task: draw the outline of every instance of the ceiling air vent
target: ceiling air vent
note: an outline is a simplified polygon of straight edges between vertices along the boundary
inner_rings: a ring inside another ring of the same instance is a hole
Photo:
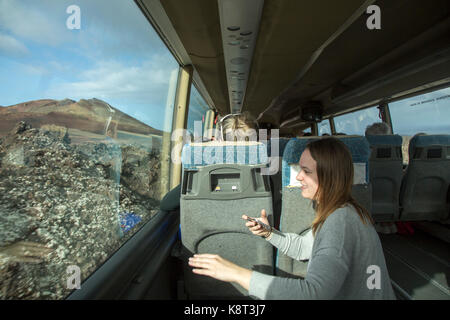
[[[242,110],[249,73],[262,12],[264,0],[218,0],[218,4],[222,37],[222,41],[224,56],[228,91],[230,106],[230,113],[240,113]],[[239,92],[238,97],[235,92]]]

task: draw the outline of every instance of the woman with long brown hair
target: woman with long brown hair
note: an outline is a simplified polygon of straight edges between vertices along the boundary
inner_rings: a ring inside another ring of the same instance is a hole
[[[353,165],[351,155],[344,143],[337,139],[327,137],[309,143],[300,158],[300,171],[296,178],[301,184],[302,196],[314,201],[316,213],[310,232],[303,236],[289,233],[282,233],[272,228],[266,230],[254,221],[245,223],[252,233],[263,237],[282,252],[295,259],[309,259],[308,269],[304,279],[285,278],[268,275],[240,267],[216,255],[208,254],[194,255],[189,261],[194,273],[208,276],[224,281],[237,283],[249,291],[249,295],[262,299],[395,299],[387,269],[381,244],[368,211],[357,203],[351,194],[353,179]],[[264,209],[259,220],[265,224],[269,223]],[[247,220],[247,216],[243,214],[243,219]]]

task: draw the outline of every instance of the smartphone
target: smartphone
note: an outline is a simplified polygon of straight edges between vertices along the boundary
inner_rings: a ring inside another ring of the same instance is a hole
[[[271,227],[264,223],[256,219],[249,217],[247,217],[248,222],[249,221],[258,223],[261,227],[267,231],[271,231]]]

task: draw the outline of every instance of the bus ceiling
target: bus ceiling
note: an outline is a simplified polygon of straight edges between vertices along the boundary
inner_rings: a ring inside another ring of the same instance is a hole
[[[138,5],[182,65],[192,64],[194,68],[194,82],[202,95],[214,109],[223,114],[248,110],[260,122],[269,123],[278,126],[296,117],[302,123],[302,108],[317,104],[324,118],[351,110],[369,106],[431,87],[450,83],[450,2],[446,0],[425,1],[421,0],[400,1],[382,0],[311,1],[307,0],[290,1],[278,0],[192,0],[188,1],[170,0],[135,0]]]

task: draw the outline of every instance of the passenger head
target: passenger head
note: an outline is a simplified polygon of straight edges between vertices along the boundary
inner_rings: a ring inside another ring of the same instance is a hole
[[[383,122],[376,122],[371,125],[367,126],[366,130],[365,131],[365,136],[372,135],[384,135],[391,134],[392,132],[390,127],[387,123]]]
[[[349,150],[345,144],[338,139],[331,137],[327,137],[310,142],[301,156],[299,164],[301,169],[296,179],[302,183],[302,196],[316,202],[316,216],[312,224],[312,229],[314,234],[318,231],[328,216],[337,209],[347,204],[353,205],[364,223],[367,221],[373,222],[367,210],[360,206],[351,195],[354,175],[352,158]]]
[[[219,123],[221,136],[223,140],[228,141],[257,141],[256,124],[254,120],[246,113],[240,114],[230,114],[222,117]]]

